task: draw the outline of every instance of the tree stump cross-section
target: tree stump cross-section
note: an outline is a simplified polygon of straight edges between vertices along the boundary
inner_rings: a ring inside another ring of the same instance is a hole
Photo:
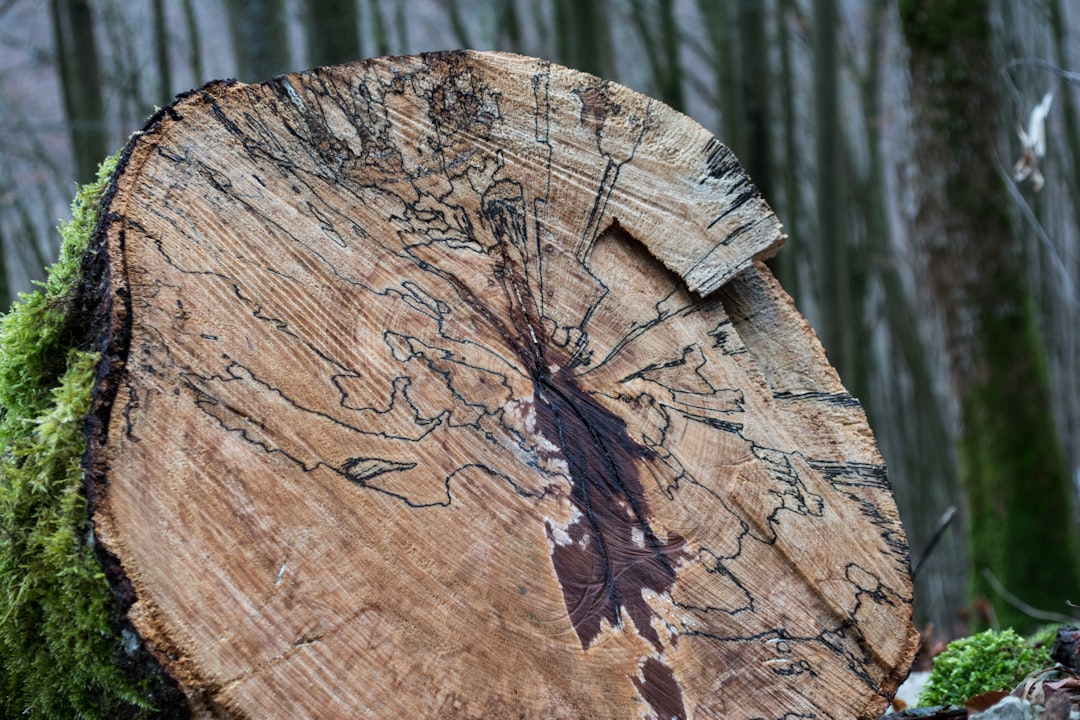
[[[699,718],[874,717],[902,679],[915,652],[907,548],[881,460],[859,405],[842,387],[808,326],[761,262],[783,242],[779,223],[729,151],[693,121],[624,87],[539,60],[498,53],[459,52],[374,60],[283,76],[261,85],[217,83],[185,95],[154,117],[126,148],[100,228],[103,362],[89,456],[93,518],[113,581],[129,590],[131,622],[187,696],[196,717]]]

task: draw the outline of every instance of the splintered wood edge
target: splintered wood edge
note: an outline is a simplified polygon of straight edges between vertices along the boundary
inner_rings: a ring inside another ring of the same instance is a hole
[[[604,198],[611,206],[609,213],[625,227],[634,227],[634,235],[658,260],[684,280],[690,291],[708,296],[756,261],[774,257],[786,239],[780,222],[729,148],[693,119],[617,83],[597,80],[600,89],[593,93],[578,93],[583,103],[582,119],[598,123],[598,138],[605,122],[612,121],[604,107],[636,106],[647,102],[641,113],[649,120],[641,127],[638,142],[620,158],[615,154],[608,158],[615,166],[610,185],[620,178],[619,191]],[[517,68],[523,76],[550,64],[509,53],[466,53],[471,61],[498,69],[505,67]]]

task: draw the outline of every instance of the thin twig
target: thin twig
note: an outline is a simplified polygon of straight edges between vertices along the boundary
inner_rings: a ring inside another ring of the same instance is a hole
[[[1022,612],[1035,619],[1050,622],[1075,623],[1078,618],[1054,612],[1037,609],[1021,600],[1007,590],[993,574],[990,569],[984,567],[981,571],[982,575],[993,588],[998,593],[1011,605]]]
[[[1008,171],[998,162],[998,170],[1011,196],[1024,217],[1031,225],[1036,235],[1061,277],[1063,285],[1066,291],[1068,301],[1076,307],[1080,307],[1080,296],[1067,266],[1066,259],[1062,258],[1057,248],[1039,221],[1034,212],[1016,186]]]
[[[955,517],[958,509],[954,506],[950,506],[939,519],[932,535],[926,546],[923,550],[919,559],[912,571],[912,579],[914,580],[930,555]]]
[[[1044,60],[1029,58],[1014,58],[1005,63],[1005,68],[1010,69],[1016,66],[1025,65],[1038,67],[1057,75],[1069,82],[1080,85],[1080,73],[1067,71],[1056,66]]]

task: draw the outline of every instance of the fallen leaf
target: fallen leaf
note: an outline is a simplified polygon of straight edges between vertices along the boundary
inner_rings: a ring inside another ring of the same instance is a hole
[[[995,705],[1011,693],[1004,691],[990,691],[973,697],[968,700],[965,704],[969,717],[976,713],[984,711]]]

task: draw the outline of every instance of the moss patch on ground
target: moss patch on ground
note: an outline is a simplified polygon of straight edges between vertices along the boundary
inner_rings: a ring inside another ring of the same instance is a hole
[[[1053,665],[1047,646],[1037,647],[1011,629],[1001,631],[990,630],[951,642],[943,653],[935,658],[933,668],[919,701],[920,706],[957,705],[962,706],[971,698],[984,693],[997,690],[1012,691],[1030,672]]]
[[[81,461],[87,445],[82,429],[91,405],[98,355],[86,347],[88,331],[72,319],[83,261],[97,222],[101,201],[118,160],[116,155],[102,163],[96,182],[81,187],[72,206],[73,219],[59,228],[63,238],[60,256],[37,291],[22,295],[0,322],[0,713],[5,717],[87,718],[137,717],[150,713],[145,687],[136,687],[120,668],[116,600],[93,550],[93,531],[88,515]]]

